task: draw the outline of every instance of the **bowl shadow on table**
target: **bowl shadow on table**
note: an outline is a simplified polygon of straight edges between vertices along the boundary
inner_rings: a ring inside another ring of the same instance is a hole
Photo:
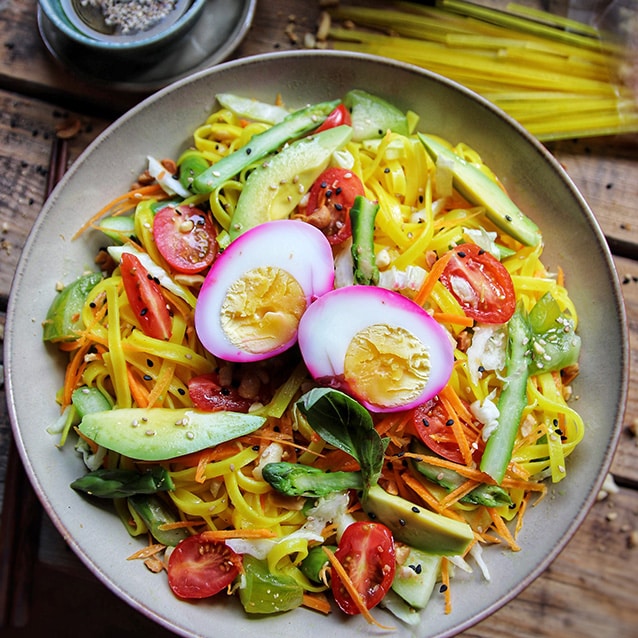
[[[155,638],[176,638],[176,635],[132,608],[104,585],[89,571],[66,544],[51,522],[47,519],[42,523],[40,554],[34,569],[31,594],[31,602],[25,624],[21,626],[0,628],[1,638],[30,638],[47,635],[69,638],[85,638],[89,635],[93,638],[139,638],[143,636]]]

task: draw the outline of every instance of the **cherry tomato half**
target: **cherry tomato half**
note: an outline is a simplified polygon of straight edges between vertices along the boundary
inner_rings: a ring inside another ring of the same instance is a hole
[[[188,537],[179,543],[173,550],[170,555],[167,568],[169,585],[177,597],[190,599],[211,597],[216,594],[233,582],[240,572],[242,561],[241,556],[235,552],[223,542],[205,540],[201,533]]]
[[[386,526],[380,523],[359,521],[347,526],[341,538],[335,556],[344,567],[367,609],[371,609],[381,601],[391,586],[394,576],[396,567],[395,548],[392,534]],[[331,571],[331,585],[334,598],[341,610],[347,614],[353,615],[361,612],[343,585],[341,580],[333,567]]]
[[[351,229],[349,212],[357,195],[364,195],[364,188],[360,178],[350,170],[337,167],[333,167],[325,170],[313,184],[310,189],[304,220],[320,229],[326,236],[329,242],[334,245],[342,242],[351,236]]]
[[[219,382],[219,378],[216,374],[212,373],[195,376],[188,381],[188,389],[191,400],[196,408],[205,411],[229,411],[247,413],[252,403],[251,401],[240,396],[236,389],[221,386]]]
[[[171,267],[178,272],[186,274],[194,274],[202,271],[212,263],[217,253],[216,231],[208,216],[202,211],[197,208],[186,205],[176,207],[166,206],[156,213],[153,224],[153,236],[159,252]]]
[[[124,288],[131,308],[139,322],[142,330],[146,335],[157,339],[168,340],[172,332],[172,325],[170,312],[160,286],[150,275],[137,257],[131,253],[123,252],[120,267]]]
[[[453,248],[454,253],[440,278],[442,282],[459,302],[467,315],[475,320],[486,323],[504,323],[509,320],[515,311],[516,303],[514,286],[509,272],[494,256],[474,244],[468,243]]]
[[[452,429],[449,415],[439,400],[432,399],[415,408],[412,415],[412,424],[417,435],[426,446],[436,454],[452,462],[464,464],[464,459]]]
[[[343,125],[351,125],[352,123],[350,113],[344,104],[340,104],[328,115],[324,121],[316,130],[317,133],[332,128]]]

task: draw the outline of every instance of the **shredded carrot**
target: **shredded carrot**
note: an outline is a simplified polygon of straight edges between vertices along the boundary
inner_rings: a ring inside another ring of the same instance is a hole
[[[460,450],[466,465],[471,466],[473,463],[472,453],[459,416],[448,396],[454,394],[447,385],[439,395],[441,401],[452,422],[451,427]]]
[[[303,593],[302,603],[304,606],[327,615],[331,613],[331,607],[328,597],[321,593]]]
[[[148,392],[144,386],[139,380],[131,368],[127,365],[127,374],[131,395],[137,406],[141,408],[148,407]]]
[[[147,559],[148,557],[153,556],[162,551],[167,547],[163,544],[151,544],[134,553],[127,558],[127,560]]]
[[[197,466],[195,474],[195,482],[202,484],[206,481],[206,476],[205,474],[207,465],[211,462],[216,453],[215,448],[211,448],[201,453]]]
[[[322,546],[323,551],[325,552],[332,567],[335,571],[344,587],[359,611],[368,623],[375,625],[382,629],[391,630],[395,628],[385,626],[379,623],[370,613],[344,567],[331,550],[324,546]]]
[[[521,501],[517,515],[517,521],[514,533],[514,538],[516,538],[522,528],[524,515],[526,511],[531,495],[530,493],[527,493]]]
[[[72,393],[81,384],[80,381],[83,373],[86,367],[85,357],[91,347],[91,343],[86,343],[83,347],[79,348],[72,358],[65,371],[65,375],[63,387],[63,407],[68,406],[71,402]]]
[[[487,510],[495,526],[496,530],[507,543],[512,551],[519,551],[520,548],[514,539],[510,531],[506,526],[504,521],[496,509],[492,507],[486,507]]]
[[[413,458],[422,462],[432,465],[453,470],[460,474],[466,478],[482,483],[494,484],[493,479],[488,475],[476,469],[452,462],[445,459],[434,456],[411,453],[406,451],[401,458]]]
[[[202,532],[203,539],[209,541],[220,541],[230,539],[265,539],[277,537],[275,533],[268,529],[258,528],[247,528],[243,529],[211,530]]]
[[[118,210],[113,214],[120,214],[135,207],[141,201],[157,195],[160,200],[167,196],[159,184],[155,183],[148,186],[141,187],[127,192],[117,197],[110,202],[87,220],[72,237],[73,241],[77,238],[101,218],[118,207],[125,205],[123,210]]]
[[[449,493],[440,501],[439,506],[443,509],[447,509],[469,493],[479,484],[471,479],[461,484],[460,486]]]
[[[441,575],[442,585],[444,590],[445,604],[445,613],[448,614],[452,612],[451,599],[450,581],[449,568],[449,563],[448,559],[444,557],[441,562]]]
[[[415,296],[413,301],[422,306],[431,293],[436,283],[440,277],[452,256],[452,250],[436,261],[432,267],[421,287]]]
[[[451,313],[443,312],[434,312],[433,317],[437,322],[442,323],[447,323],[469,327],[474,326],[474,319],[465,315],[460,315]]]

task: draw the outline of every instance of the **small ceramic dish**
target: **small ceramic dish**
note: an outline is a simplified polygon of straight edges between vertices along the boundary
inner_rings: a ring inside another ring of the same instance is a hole
[[[48,19],[64,38],[80,47],[88,54],[108,55],[115,61],[125,61],[133,63],[146,64],[156,61],[168,54],[195,25],[201,16],[206,0],[176,0],[174,8],[160,18],[155,21],[149,20],[148,25],[141,28],[128,29],[125,22],[123,27],[105,22],[101,9],[77,0],[38,0],[40,8]],[[141,12],[139,18],[141,25],[145,16]]]

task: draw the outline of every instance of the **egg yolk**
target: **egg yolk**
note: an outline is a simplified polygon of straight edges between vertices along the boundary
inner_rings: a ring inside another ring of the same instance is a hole
[[[267,266],[248,271],[230,286],[221,307],[221,326],[226,336],[231,343],[244,351],[255,354],[269,352],[286,343],[295,337],[300,319],[306,308],[306,299],[302,288],[296,279],[288,272],[275,267]]]
[[[344,365],[344,378],[355,394],[365,398],[368,402],[383,407],[392,407],[403,404],[419,396],[427,384],[430,374],[430,361],[429,352],[422,342],[410,332],[401,327],[375,323],[356,334],[347,348]]]

